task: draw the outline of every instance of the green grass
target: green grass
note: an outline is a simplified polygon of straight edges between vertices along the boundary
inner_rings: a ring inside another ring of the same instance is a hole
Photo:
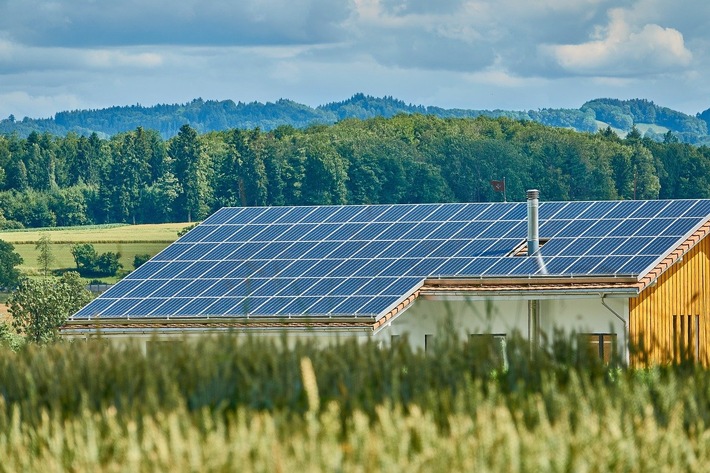
[[[669,128],[660,125],[644,123],[636,123],[635,125],[639,132],[643,135],[648,131],[652,131],[653,133],[660,134],[664,134],[668,132]]]
[[[170,243],[160,243],[142,242],[140,243],[94,243],[93,245],[98,254],[110,251],[117,252],[121,254],[120,262],[123,266],[123,271],[133,270],[133,259],[136,254],[147,254],[152,257],[166,247]],[[15,251],[23,257],[24,263],[18,267],[22,272],[28,275],[38,275],[42,272],[37,262],[37,253],[34,244],[15,244]],[[51,246],[54,259],[51,269],[56,270],[75,269],[75,263],[71,251],[72,244],[66,243],[59,244],[55,243]],[[102,280],[111,281],[115,280],[115,278],[102,278]]]
[[[99,254],[110,251],[121,253],[120,261],[123,266],[122,274],[133,269],[133,257],[138,254],[147,254],[152,257],[178,238],[177,232],[190,224],[184,223],[172,223],[168,224],[92,226],[82,227],[67,227],[60,229],[54,229],[49,233],[52,243],[52,252],[54,259],[50,269],[54,271],[72,269],[76,267],[71,252],[71,246],[78,243],[92,243]],[[38,253],[34,246],[45,230],[32,230],[0,232],[0,239],[13,244],[17,253],[22,256],[24,263],[18,267],[22,272],[30,276],[35,276],[42,273],[37,261]],[[118,277],[101,278],[104,282],[114,283]]]

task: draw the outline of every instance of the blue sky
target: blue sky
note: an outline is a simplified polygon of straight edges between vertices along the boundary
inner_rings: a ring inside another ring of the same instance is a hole
[[[137,104],[180,103],[199,97],[205,99],[264,102],[287,98],[313,106],[346,99],[357,92],[378,96],[390,95],[410,103],[455,108],[522,110],[548,108],[577,108],[590,98],[644,98],[691,115],[710,108],[710,3],[706,0],[273,0],[57,0],[0,0],[0,117],[50,117],[58,111]]]

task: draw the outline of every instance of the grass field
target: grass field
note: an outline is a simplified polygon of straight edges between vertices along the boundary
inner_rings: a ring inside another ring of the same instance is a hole
[[[431,352],[412,351],[405,342],[383,347],[349,340],[328,348],[302,342],[288,349],[288,343],[227,336],[197,341],[154,344],[145,355],[137,346],[117,347],[103,341],[66,343],[45,347],[27,347],[15,353],[0,347],[0,471],[145,472],[161,471],[348,472],[456,472],[636,472],[661,471],[706,472],[710,461],[710,372],[697,366],[665,366],[641,370],[623,369],[591,360],[586,364],[575,362],[571,345],[556,339],[553,352],[531,354],[526,341],[518,338],[508,343],[509,369],[495,372],[486,367],[486,353],[469,342],[437,342]]]
[[[92,243],[99,254],[110,251],[121,253],[120,261],[125,271],[133,270],[133,257],[138,254],[146,254],[153,256],[177,239],[177,232],[190,224],[187,223],[171,223],[165,224],[130,225],[103,227],[99,226],[81,227],[72,227],[57,229],[35,230],[0,232],[0,239],[13,244],[17,252],[22,256],[24,263],[18,267],[24,273],[30,275],[41,274],[37,259],[38,253],[34,245],[44,233],[51,237],[54,261],[50,269],[61,270],[74,268],[75,264],[71,252],[71,246],[78,243]],[[101,278],[107,282],[114,282],[116,278]]]

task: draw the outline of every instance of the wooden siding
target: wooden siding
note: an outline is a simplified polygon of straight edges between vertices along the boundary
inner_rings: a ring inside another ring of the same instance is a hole
[[[708,287],[710,280],[710,238],[704,238],[679,260],[659,276],[656,282],[645,288],[637,298],[631,298],[629,302],[629,333],[632,346],[631,363],[637,365],[665,363],[685,357],[696,359],[706,366],[710,365],[709,360],[708,314],[710,291]]]

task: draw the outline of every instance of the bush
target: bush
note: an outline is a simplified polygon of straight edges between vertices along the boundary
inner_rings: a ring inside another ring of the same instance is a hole
[[[97,273],[103,275],[108,276],[114,276],[123,265],[119,262],[120,257],[120,253],[116,252],[107,252],[99,255],[96,261],[95,267]]]
[[[150,259],[150,255],[146,254],[139,254],[134,256],[133,266],[135,270]]]
[[[177,232],[177,236],[180,237],[184,236],[186,234],[191,230],[196,227],[199,223],[194,223],[183,228]]]
[[[98,254],[92,244],[88,243],[73,245],[71,249],[78,271],[83,277],[104,276],[114,276],[123,265],[119,262],[120,257],[120,253],[116,252],[109,252]]]

